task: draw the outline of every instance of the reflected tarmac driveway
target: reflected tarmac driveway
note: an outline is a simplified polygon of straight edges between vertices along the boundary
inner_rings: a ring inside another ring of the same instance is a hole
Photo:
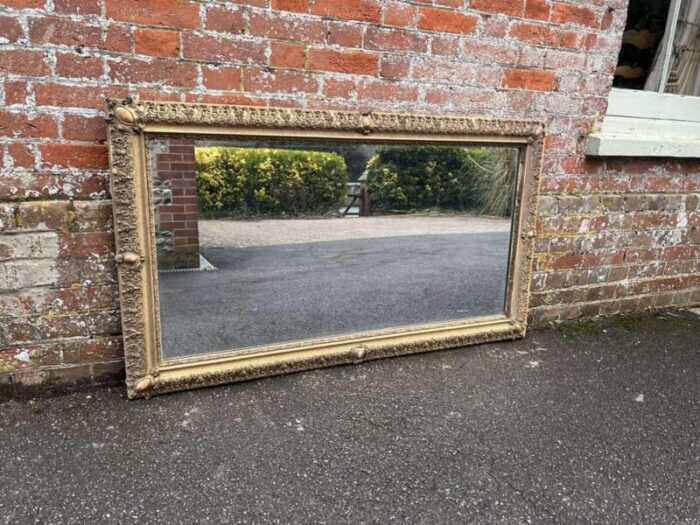
[[[438,221],[391,218],[382,228],[395,236],[306,242],[297,242],[302,239],[331,237],[343,234],[360,235],[364,227],[377,219],[257,221],[229,221],[219,239],[219,246],[208,240],[201,252],[217,271],[160,273],[161,313],[165,357],[175,357],[399,326],[495,314],[503,311],[509,238],[509,231],[499,231],[508,221],[496,219],[475,219],[461,216]],[[242,240],[229,233],[238,226],[264,223],[268,234],[256,237],[261,245],[238,248],[229,245]],[[274,236],[285,238],[285,244],[269,244]],[[489,225],[497,231],[477,232]],[[436,233],[404,235],[416,231]],[[209,239],[211,228],[203,237]],[[299,227],[298,222],[312,223]]]

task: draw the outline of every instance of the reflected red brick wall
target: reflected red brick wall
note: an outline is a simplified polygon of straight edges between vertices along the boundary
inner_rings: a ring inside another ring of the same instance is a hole
[[[156,223],[156,232],[159,269],[188,268],[197,268],[199,264],[198,212],[194,144],[193,139],[169,139],[162,142],[163,146],[155,153],[154,187],[156,188],[154,198],[154,216]],[[159,195],[163,203],[158,202]]]

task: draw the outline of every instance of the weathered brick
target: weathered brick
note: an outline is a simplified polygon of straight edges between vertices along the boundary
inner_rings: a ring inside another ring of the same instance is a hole
[[[600,19],[596,12],[586,7],[569,4],[561,2],[555,2],[552,7],[551,18],[552,22],[564,24],[573,24],[591,27],[598,27],[600,24]]]
[[[383,51],[409,51],[423,53],[427,51],[428,45],[428,41],[426,37],[409,30],[374,28],[371,27],[366,30],[364,44],[367,49]]]
[[[79,233],[67,233],[59,235],[59,255],[63,257],[86,257],[94,255],[102,255],[114,253],[114,235],[110,232],[81,232]]]
[[[429,7],[421,7],[419,16],[418,27],[423,30],[454,33],[470,33],[475,32],[477,24],[477,17],[464,13]]]
[[[414,25],[416,20],[418,11],[417,7],[412,5],[398,2],[391,1],[386,3],[383,22],[386,25],[406,27]]]
[[[307,73],[288,71],[278,71],[267,72],[261,69],[256,69],[250,68],[246,70],[244,83],[245,90],[255,92],[284,93],[294,93],[298,92],[315,93],[318,89],[318,81],[316,77]]]
[[[262,12],[257,11],[248,13],[249,31],[252,35],[280,40],[289,40],[306,43],[318,43],[325,41],[325,25],[323,20],[295,17],[294,18],[286,17],[279,13],[271,12]]]
[[[38,201],[36,202],[25,202],[19,203],[16,215],[16,222],[19,227],[23,229],[42,230],[66,230],[69,224],[68,207],[68,202],[64,201]]]
[[[350,25],[345,22],[330,21],[327,23],[326,36],[326,42],[331,45],[335,45],[348,48],[358,48],[362,47],[363,37],[365,27],[354,24]]]
[[[203,82],[208,89],[229,91],[230,90],[235,91],[241,89],[241,70],[239,67],[211,66],[206,66],[202,68]]]
[[[418,88],[414,85],[404,85],[393,82],[383,81],[367,81],[360,84],[357,89],[357,95],[359,99],[364,99],[402,101],[415,101],[418,97]]]
[[[505,71],[505,87],[512,88],[533,90],[548,91],[555,89],[556,85],[556,77],[554,72],[550,71],[519,69],[509,69]]]
[[[305,64],[306,56],[305,46],[298,44],[282,42],[273,42],[271,45],[270,66],[289,68],[303,68]]]
[[[105,168],[108,166],[107,157],[107,148],[103,145],[81,144],[72,144],[54,143],[52,144],[41,144],[39,148],[43,160],[43,164],[49,167],[54,166],[76,168]]]
[[[360,51],[339,51],[323,49],[311,49],[309,52],[309,67],[313,69],[349,73],[353,73],[363,75],[377,75],[379,64],[379,58],[376,54]]]
[[[134,36],[136,53],[141,54],[160,57],[175,57],[179,56],[181,47],[180,40],[180,33],[176,31],[145,28],[139,28],[134,31]]]
[[[30,116],[23,112],[7,111],[0,110],[0,135],[7,136],[20,136],[26,138],[32,138],[43,137],[50,138],[57,137],[58,133],[58,126],[54,117],[46,114],[38,114],[34,116]]]
[[[56,53],[56,72],[57,76],[69,78],[84,78],[95,79],[101,77],[104,69],[102,57],[83,55],[76,53]]]
[[[50,69],[45,59],[45,54],[39,51],[20,49],[0,49],[0,69],[5,73],[20,75],[37,76],[45,76],[50,73]]]
[[[208,30],[230,34],[243,33],[245,29],[245,25],[243,15],[243,10],[236,8],[226,8],[214,6],[207,9],[205,28]]]
[[[525,18],[541,20],[549,20],[550,12],[551,5],[549,0],[525,0],[524,14]]]
[[[99,15],[101,12],[101,0],[54,0],[54,12],[61,14],[84,15]]]
[[[80,115],[66,114],[64,118],[63,127],[63,137],[68,140],[87,141],[102,141],[106,139],[106,127],[104,118],[98,116],[94,117],[87,117]]]
[[[8,16],[0,16],[0,39],[5,43],[14,43],[23,39],[23,30],[16,18]]]
[[[200,22],[199,13],[199,2],[187,0],[105,0],[106,17],[112,19],[148,25],[159,25],[177,28],[189,28],[193,29],[199,27]]]
[[[286,11],[290,11],[303,13],[308,12],[309,6],[309,0],[272,0],[272,8]]]
[[[58,276],[55,260],[48,258],[43,258],[39,259],[16,259],[0,262],[0,291],[3,292],[25,289],[38,286],[52,285],[56,283]]]
[[[311,13],[316,15],[337,18],[370,22],[379,22],[381,15],[381,4],[376,0],[345,0],[342,2],[331,2],[324,0],[311,0]]]
[[[265,45],[245,40],[237,41],[209,35],[201,35],[190,33],[183,36],[183,56],[190,59],[228,63],[261,63],[264,61]],[[171,67],[191,66],[191,64],[172,63]],[[174,73],[166,71],[166,77]]]
[[[502,13],[511,16],[518,16],[522,14],[523,8],[523,0],[471,0],[469,5],[473,9],[493,13]]]

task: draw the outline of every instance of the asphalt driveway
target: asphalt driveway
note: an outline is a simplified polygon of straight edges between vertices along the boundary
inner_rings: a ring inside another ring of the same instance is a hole
[[[328,524],[396,523],[429,524],[497,523],[694,524],[700,512],[700,319],[688,313],[667,313],[532,331],[525,340],[390,359],[128,402],[121,387],[99,388],[58,397],[0,402],[0,486],[0,523],[107,524],[273,523]]]
[[[245,247],[202,248],[203,254],[217,271],[159,273],[163,351],[167,357],[175,357],[399,326],[503,313],[510,236],[507,232],[419,235],[255,246]]]

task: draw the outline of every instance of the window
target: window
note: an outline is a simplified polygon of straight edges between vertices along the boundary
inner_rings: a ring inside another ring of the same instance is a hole
[[[585,151],[589,155],[700,157],[700,0],[631,0],[628,10],[628,17],[607,111],[601,130],[588,136]]]

